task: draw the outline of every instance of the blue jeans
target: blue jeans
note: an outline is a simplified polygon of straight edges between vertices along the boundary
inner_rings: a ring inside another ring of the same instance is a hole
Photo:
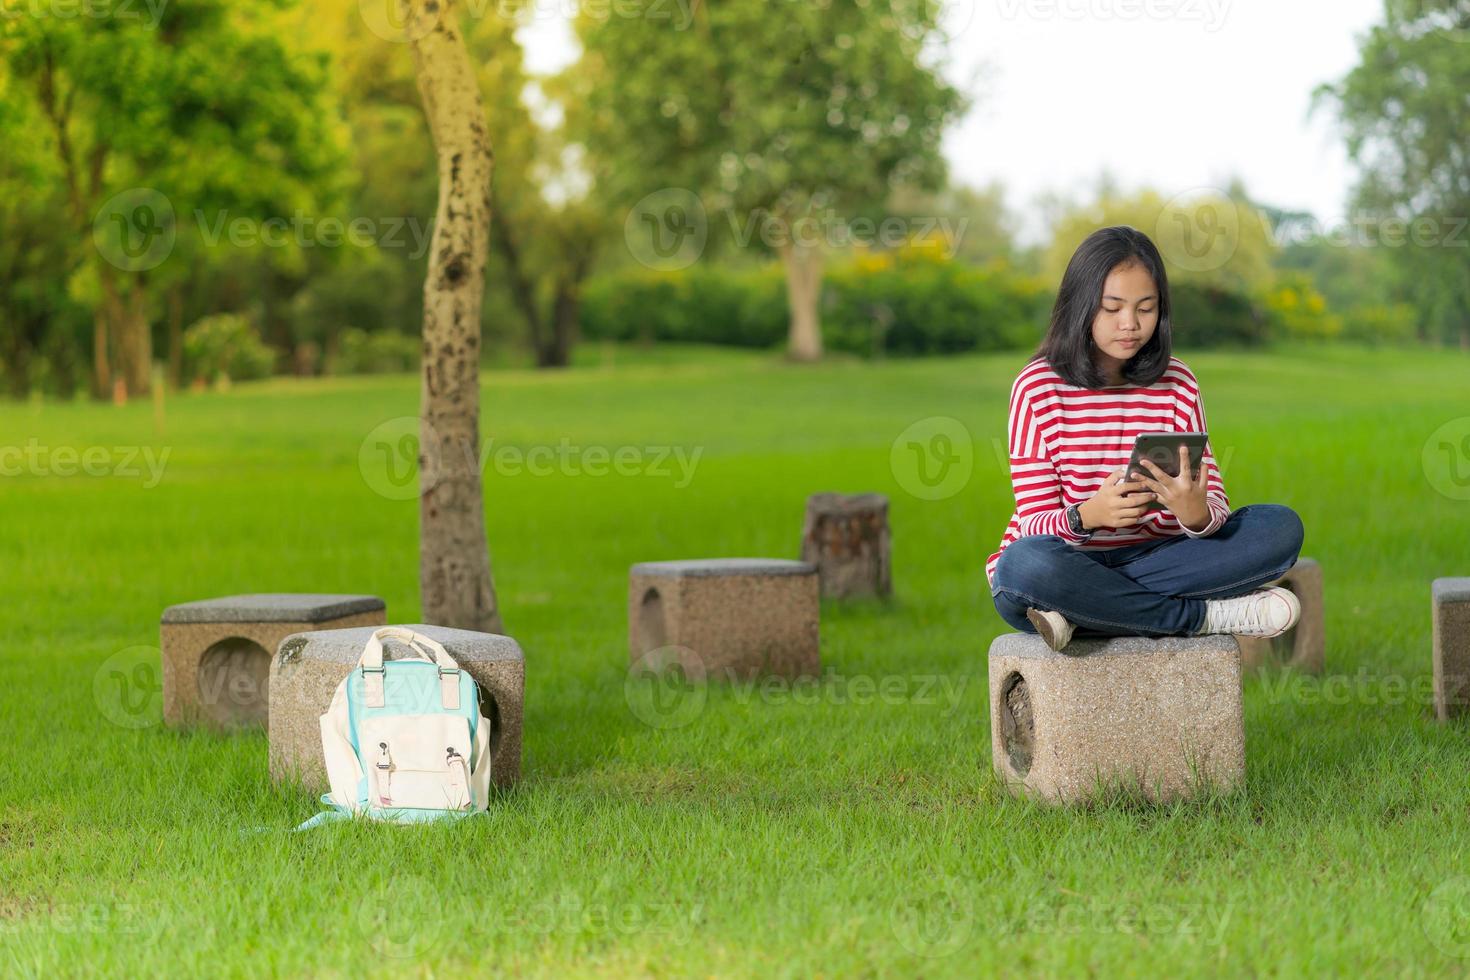
[[[1285,505],[1266,503],[1239,507],[1214,534],[1203,538],[1178,536],[1111,549],[1081,549],[1054,535],[1028,535],[1009,543],[996,563],[991,593],[997,611],[1009,626],[1024,632],[1037,632],[1025,615],[1028,607],[1060,612],[1076,627],[1074,637],[1198,635],[1205,622],[1206,600],[1243,595],[1282,575],[1296,563],[1304,538],[1303,522],[1293,509]]]

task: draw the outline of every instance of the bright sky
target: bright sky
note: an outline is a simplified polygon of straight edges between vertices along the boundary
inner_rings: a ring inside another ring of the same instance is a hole
[[[1035,201],[1044,191],[1089,198],[1099,173],[1107,169],[1124,188],[1151,185],[1169,196],[1202,187],[1221,187],[1238,174],[1253,198],[1267,204],[1310,211],[1328,227],[1347,220],[1346,201],[1354,176],[1329,108],[1308,118],[1310,93],[1319,82],[1336,80],[1356,62],[1356,37],[1381,18],[1382,0],[946,0],[945,21],[953,38],[946,75],[977,100],[969,115],[949,132],[944,143],[953,181],[981,185],[997,179],[1006,186],[1009,206],[1023,218],[1022,236],[1033,241],[1045,233]],[[531,72],[553,71],[578,54],[566,12],[572,4],[529,0],[536,15],[520,33]]]

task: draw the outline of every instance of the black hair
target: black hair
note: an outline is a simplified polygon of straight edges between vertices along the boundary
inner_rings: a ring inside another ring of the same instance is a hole
[[[1167,368],[1172,354],[1170,294],[1162,257],[1150,237],[1129,225],[1101,228],[1082,242],[1071,258],[1060,285],[1047,332],[1031,361],[1043,357],[1057,374],[1069,384],[1089,389],[1104,388],[1108,382],[1095,362],[1092,328],[1101,306],[1103,290],[1108,276],[1117,267],[1137,262],[1153,277],[1158,293],[1158,325],[1147,343],[1122,365],[1123,381],[1136,387],[1154,384]]]

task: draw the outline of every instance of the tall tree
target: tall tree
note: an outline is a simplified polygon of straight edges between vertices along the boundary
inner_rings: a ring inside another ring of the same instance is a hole
[[[1470,351],[1470,234],[1464,223],[1470,212],[1470,64],[1470,10],[1462,0],[1384,0],[1384,23],[1374,26],[1360,41],[1359,64],[1338,82],[1318,87],[1314,105],[1333,104],[1345,128],[1348,151],[1363,173],[1352,205],[1378,222],[1373,244],[1393,246],[1421,313],[1420,338],[1453,342]]]
[[[939,144],[944,129],[969,103],[941,74],[940,0],[841,0],[773,5],[766,0],[724,0],[687,6],[690,23],[654,5],[638,17],[585,8],[575,21],[585,54],[573,73],[579,97],[566,104],[572,131],[587,147],[601,196],[629,209],[652,192],[676,188],[698,195],[709,213],[734,220],[737,243],[770,247],[785,266],[790,308],[788,351],[793,360],[814,360],[822,355],[819,302],[825,246],[833,225],[878,212],[894,187],[938,188],[946,174]],[[653,221],[689,222],[688,209],[675,205],[667,215],[652,214]]]
[[[57,162],[75,242],[82,243],[73,285],[94,305],[94,395],[105,396],[116,373],[132,393],[147,391],[153,360],[151,321],[160,288],[179,278],[166,264],[180,236],[205,236],[209,219],[264,219],[320,209],[320,192],[339,165],[338,144],[330,130],[320,63],[302,56],[270,31],[269,17],[285,0],[257,9],[214,0],[177,0],[154,11],[120,5],[106,17],[59,17],[18,10],[0,20],[0,55],[15,78],[24,82],[44,124],[44,136],[25,133],[27,139],[44,139]]]
[[[417,80],[438,162],[438,203],[424,289],[421,432],[421,447],[438,446],[437,468],[421,458],[420,588],[424,616],[428,622],[484,632],[504,632],[490,569],[479,467],[479,375],[481,318],[490,222],[490,191],[493,159],[484,105],[452,0],[400,0],[399,9],[414,60]]]

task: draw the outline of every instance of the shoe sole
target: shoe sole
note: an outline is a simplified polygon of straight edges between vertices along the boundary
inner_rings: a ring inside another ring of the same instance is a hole
[[[1038,633],[1049,648],[1056,652],[1066,652],[1063,648],[1056,645],[1056,636],[1048,620],[1033,608],[1026,611],[1027,619],[1036,627]]]

